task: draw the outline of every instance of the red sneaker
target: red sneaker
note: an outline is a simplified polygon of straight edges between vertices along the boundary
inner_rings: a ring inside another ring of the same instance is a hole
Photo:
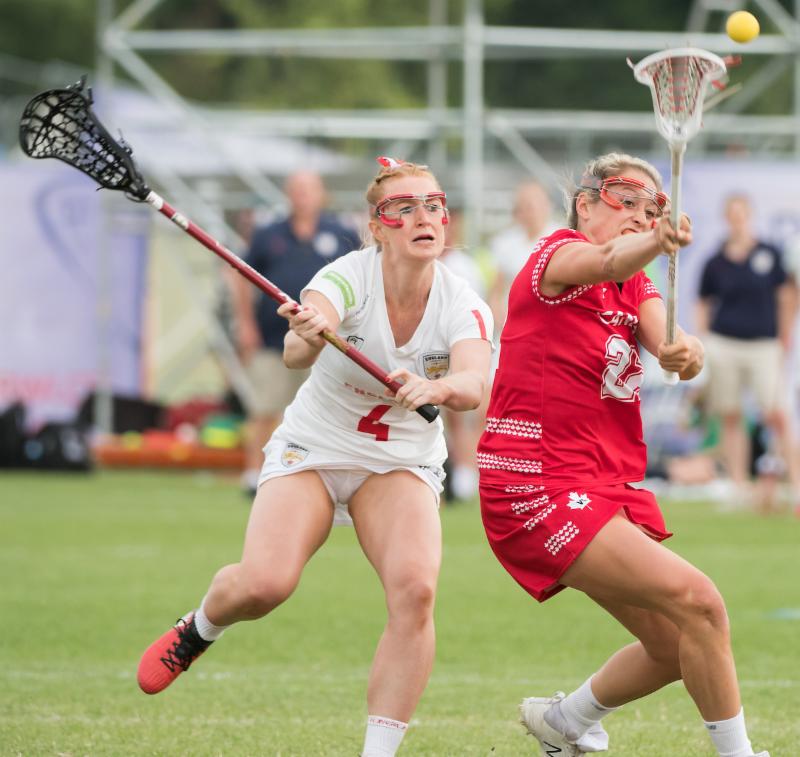
[[[176,625],[149,646],[140,660],[137,677],[140,688],[147,694],[155,694],[166,688],[200,656],[212,642],[205,640],[198,634],[194,620],[194,611],[187,616],[178,620]]]

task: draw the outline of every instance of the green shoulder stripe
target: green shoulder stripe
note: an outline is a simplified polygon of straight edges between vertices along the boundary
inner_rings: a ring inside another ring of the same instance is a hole
[[[355,304],[355,296],[351,285],[342,275],[334,271],[327,271],[322,277],[329,280],[341,291],[344,301],[344,305],[345,309],[351,309]]]

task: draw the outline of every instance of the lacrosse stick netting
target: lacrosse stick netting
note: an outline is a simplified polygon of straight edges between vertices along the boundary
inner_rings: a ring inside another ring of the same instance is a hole
[[[677,230],[680,217],[680,196],[683,156],[688,142],[701,128],[704,101],[710,86],[724,86],[718,82],[726,73],[725,61],[710,52],[694,48],[680,48],[656,53],[645,58],[633,67],[635,80],[650,86],[657,128],[668,144],[671,155],[671,197],[670,220],[672,226]],[[676,336],[677,268],[677,254],[668,255],[667,306],[667,344],[674,343]],[[665,371],[664,380],[671,385],[678,382],[678,375]]]
[[[104,188],[124,191],[133,199],[143,201],[149,191],[133,163],[130,149],[122,139],[116,141],[89,111],[91,92],[85,86],[85,76],[78,83],[62,90],[52,90],[39,94],[28,103],[20,121],[19,136],[23,151],[32,158],[55,158],[66,162],[92,178]]]
[[[27,105],[21,118],[19,136],[22,150],[32,158],[55,158],[67,163],[90,177],[102,187],[123,192],[129,199],[149,204],[226,262],[275,301],[281,304],[292,301],[289,296],[182,214],[149,188],[133,160],[131,147],[121,139],[115,140],[98,120],[92,109],[92,95],[84,76],[79,82],[67,88],[50,90],[35,96]],[[332,331],[326,330],[320,336],[392,391],[398,391],[402,385],[391,379],[383,369]],[[426,403],[415,411],[430,423],[439,415],[438,407]]]

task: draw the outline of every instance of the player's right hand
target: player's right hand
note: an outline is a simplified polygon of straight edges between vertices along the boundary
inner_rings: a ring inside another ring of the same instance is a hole
[[[691,221],[687,214],[682,213],[680,218],[679,231],[675,231],[672,226],[668,215],[665,215],[658,219],[654,228],[655,237],[660,248],[664,253],[676,253],[680,247],[684,247],[690,244],[692,240]]]
[[[277,311],[279,315],[287,319],[289,323],[289,327],[295,334],[314,347],[320,348],[325,345],[325,340],[320,336],[321,332],[330,329],[327,320],[313,305],[301,305],[291,301],[280,305]]]

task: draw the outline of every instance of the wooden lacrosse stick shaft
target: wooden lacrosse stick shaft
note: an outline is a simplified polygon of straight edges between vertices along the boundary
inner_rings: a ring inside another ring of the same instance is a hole
[[[635,65],[629,61],[637,81],[650,87],[658,130],[667,141],[670,149],[672,167],[670,223],[675,230],[679,231],[682,162],[687,142],[701,127],[702,110],[708,83],[719,83],[727,70],[725,61],[712,53],[698,48],[686,47],[665,50],[648,56]],[[673,344],[676,338],[677,252],[668,255],[666,344]],[[676,373],[664,371],[664,379],[669,384],[676,384],[680,378]]]
[[[666,302],[666,344],[673,344],[676,340],[676,333],[677,329],[676,316],[678,274],[677,251],[668,255],[667,297]],[[681,176],[685,143],[670,144],[671,160],[671,194],[670,223],[677,232],[680,222]],[[671,386],[679,382],[679,375],[671,371],[663,371],[664,382]]]
[[[280,304],[292,301],[290,297],[271,282],[178,211],[155,192],[151,191],[145,196],[145,201],[198,241],[225,261],[243,276],[271,298]],[[392,391],[397,392],[403,385],[397,381],[390,379],[385,371],[361,352],[330,330],[326,330],[320,333],[326,341],[357,364]],[[415,410],[429,423],[438,418],[439,410],[435,405],[423,404]]]

